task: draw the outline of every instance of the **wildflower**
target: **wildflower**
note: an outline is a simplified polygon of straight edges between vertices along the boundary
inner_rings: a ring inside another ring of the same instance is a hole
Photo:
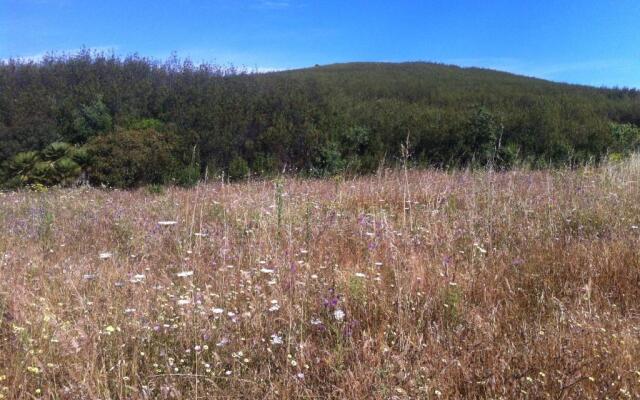
[[[169,226],[176,225],[177,223],[177,221],[160,221],[159,220],[158,225],[165,226]]]
[[[134,308],[128,308],[124,310],[125,315],[126,314],[130,314],[135,312],[137,310]]]
[[[275,345],[279,345],[283,344],[283,337],[277,334],[272,334],[271,337],[271,344]]]
[[[178,275],[176,276],[181,277],[188,277],[193,275],[195,273],[192,271],[182,271],[176,274]]]
[[[321,325],[322,323],[322,321],[318,318],[312,318],[310,321],[311,325],[318,326],[316,325]]]
[[[212,310],[211,310],[213,314],[221,314],[225,311],[221,308],[214,308],[216,307],[212,308]]]
[[[217,347],[222,347],[229,343],[229,339],[225,338],[222,338],[221,341],[216,344]]]
[[[364,278],[367,276],[363,273],[357,272],[359,273],[355,273],[354,275],[359,278]]]
[[[271,302],[272,306],[269,309],[270,312],[274,312],[279,310],[280,309],[280,305],[278,304],[278,300],[274,299],[275,300],[271,300]]]
[[[39,374],[41,372],[39,368],[34,366],[30,366],[26,368],[28,371],[34,374]]]
[[[524,260],[520,258],[517,258],[512,261],[512,266],[514,266],[514,267],[523,265],[525,262]]]
[[[275,270],[266,268],[261,268],[260,271],[261,272],[265,274],[273,274]]]
[[[487,250],[481,247],[478,243],[474,243],[474,247],[479,250],[482,254],[486,254],[487,252]]]
[[[299,379],[304,379],[304,373],[298,373],[297,372],[296,377]]]
[[[94,274],[85,274],[84,276],[83,274],[83,279],[86,280],[92,280],[96,278],[96,275]]]
[[[183,306],[181,305],[186,305],[190,304],[191,300],[187,299],[179,299],[177,302],[178,305]]]
[[[336,309],[333,314],[335,319],[338,321],[342,321],[344,319],[345,315],[344,311],[343,311],[340,309]]]
[[[111,325],[110,325],[105,328],[105,332],[108,334],[114,333],[116,330],[116,328]]]
[[[130,280],[131,283],[138,283],[142,282],[145,278],[145,275],[143,274],[135,274]]]
[[[112,257],[112,253],[108,252],[103,252],[99,254],[99,258],[102,259],[107,259]]]

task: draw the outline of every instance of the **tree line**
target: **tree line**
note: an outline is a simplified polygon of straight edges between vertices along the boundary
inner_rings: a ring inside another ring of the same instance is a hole
[[[67,185],[83,180],[93,184],[119,187],[171,183],[191,186],[206,172],[237,180],[250,175],[267,176],[284,171],[319,176],[341,173],[364,173],[398,162],[401,145],[408,143],[412,163],[421,166],[453,167],[491,165],[499,169],[522,163],[537,166],[598,161],[607,156],[621,157],[640,148],[640,91],[627,88],[598,88],[557,83],[495,71],[427,63],[353,63],[261,74],[231,67],[194,63],[174,57],[162,62],[135,55],[124,57],[85,50],[73,55],[43,57],[41,61],[8,60],[0,62],[0,180],[5,187]]]

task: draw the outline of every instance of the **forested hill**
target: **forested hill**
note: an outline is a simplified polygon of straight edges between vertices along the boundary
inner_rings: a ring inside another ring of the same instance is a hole
[[[92,182],[125,187],[148,183],[193,182],[206,169],[237,179],[250,174],[270,174],[283,170],[321,175],[342,172],[370,172],[383,163],[395,163],[408,137],[411,162],[420,165],[448,166],[490,163],[501,168],[523,161],[535,164],[582,162],[613,153],[622,156],[640,145],[640,91],[633,89],[607,89],[557,83],[495,71],[427,63],[349,63],[262,74],[171,59],[162,63],[135,56],[123,58],[84,51],[74,56],[44,58],[40,63],[13,61],[0,63],[0,156],[4,186],[69,183],[84,170]]]

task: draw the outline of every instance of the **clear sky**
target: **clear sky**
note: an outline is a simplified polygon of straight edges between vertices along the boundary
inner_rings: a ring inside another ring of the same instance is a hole
[[[205,61],[263,70],[281,69],[350,61],[430,61],[492,68],[554,80],[595,85],[640,87],[640,0],[384,0],[100,0],[0,0],[0,58],[18,57],[37,58],[48,52],[74,52],[83,47],[112,51],[120,55],[137,54],[163,59],[175,51],[179,57],[189,57],[195,62]]]

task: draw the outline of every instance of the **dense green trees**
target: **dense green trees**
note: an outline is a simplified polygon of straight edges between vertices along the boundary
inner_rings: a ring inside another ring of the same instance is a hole
[[[640,91],[629,89],[607,89],[553,83],[494,71],[423,63],[389,64],[355,63],[265,74],[250,74],[230,68],[194,64],[174,58],[162,63],[135,56],[124,58],[83,51],[73,57],[47,57],[40,63],[15,61],[0,62],[0,158],[3,180],[14,185],[18,182],[69,183],[70,179],[44,179],[56,173],[78,174],[76,164],[93,183],[126,187],[147,183],[192,184],[207,168],[210,173],[223,172],[234,180],[250,175],[268,175],[285,171],[324,175],[342,172],[367,173],[383,163],[397,163],[401,145],[408,137],[414,164],[448,166],[469,164],[507,166],[522,158],[538,164],[577,162],[599,159],[609,152],[625,153],[637,147],[640,122]]]

